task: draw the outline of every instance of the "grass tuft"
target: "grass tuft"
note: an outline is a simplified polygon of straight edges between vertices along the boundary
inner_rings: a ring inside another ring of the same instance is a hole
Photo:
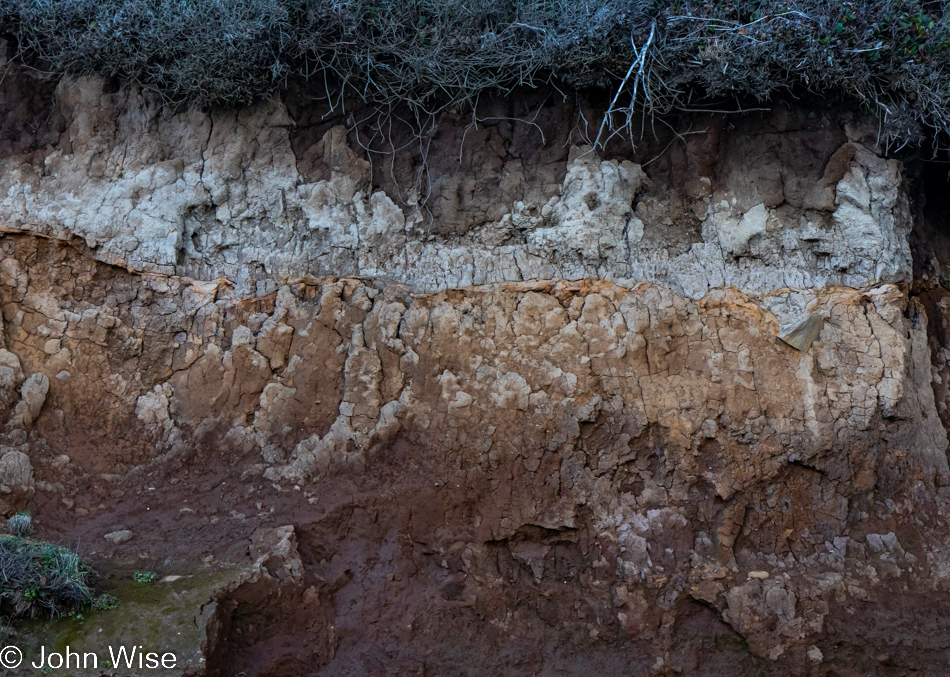
[[[33,530],[32,519],[29,513],[21,511],[16,513],[8,519],[7,525],[8,533],[16,537],[25,538],[33,534]]]
[[[41,612],[59,615],[75,610],[80,610],[93,602],[94,594],[91,584],[95,573],[77,554],[65,547],[10,535],[0,536],[0,609],[8,616],[36,615]]]

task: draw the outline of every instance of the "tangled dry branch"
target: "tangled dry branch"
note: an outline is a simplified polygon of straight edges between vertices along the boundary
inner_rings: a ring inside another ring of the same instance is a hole
[[[279,90],[291,76],[315,80],[333,103],[354,95],[381,106],[410,105],[422,119],[448,105],[473,104],[480,96],[551,83],[563,88],[605,88],[653,113],[709,106],[710,101],[766,100],[780,90],[804,88],[821,93],[838,92],[858,99],[880,117],[884,139],[915,143],[950,128],[950,20],[946,0],[712,0],[705,2],[638,0],[213,0],[0,0],[0,28],[17,46],[21,57],[58,72],[102,73],[140,82],[158,92],[166,102],[229,105],[245,103]],[[606,121],[611,132],[631,124],[628,107]]]

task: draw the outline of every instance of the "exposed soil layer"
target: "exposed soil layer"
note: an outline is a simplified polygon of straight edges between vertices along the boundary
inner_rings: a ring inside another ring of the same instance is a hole
[[[950,421],[950,270],[936,177],[875,153],[868,123],[847,110],[778,108],[767,115],[726,120],[705,114],[678,121],[634,152],[589,153],[577,124],[586,110],[539,94],[489,104],[478,124],[444,114],[424,150],[406,129],[387,137],[405,153],[360,153],[383,142],[338,114],[310,108],[302,93],[245,111],[161,115],[143,94],[94,79],[29,89],[4,81],[4,120],[43,118],[32,137],[0,136],[5,196],[0,202],[0,511],[30,508],[41,538],[77,546],[118,588],[134,569],[210,582],[194,612],[193,664],[179,673],[214,677],[312,675],[942,675],[950,671],[947,425]],[[163,587],[153,601],[156,617],[186,593]]]
[[[40,414],[32,424],[7,432],[7,443],[28,451],[38,488],[30,501],[43,537],[80,544],[102,570],[116,557],[165,574],[231,567],[247,558],[258,527],[293,524],[302,570],[236,585],[218,593],[217,629],[206,646],[209,674],[447,674],[676,671],[688,673],[811,670],[804,650],[818,645],[827,665],[875,672],[886,662],[939,674],[945,643],[940,611],[948,601],[935,569],[934,534],[946,533],[937,475],[914,449],[920,425],[875,415],[837,433],[843,440],[826,447],[795,412],[799,353],[775,341],[768,316],[735,292],[697,304],[655,287],[630,292],[610,285],[582,283],[455,291],[416,299],[392,285],[379,291],[358,281],[303,282],[276,296],[256,300],[198,299],[194,284],[135,275],[96,262],[69,245],[23,236],[3,239],[5,262],[17,262],[17,283],[4,286],[5,339],[29,373],[33,363],[51,365],[43,327],[64,317],[58,367]],[[860,336],[863,322],[886,343],[911,330],[918,307],[897,290],[862,309],[861,292],[836,291],[825,300],[841,331]],[[282,361],[269,351],[264,324],[278,315],[295,331]],[[197,325],[228,349],[196,359],[181,358]],[[824,356],[845,369],[865,343],[838,342]],[[379,414],[379,395],[409,388],[408,407]],[[814,373],[821,388],[859,392],[862,382]],[[103,547],[102,534],[123,528],[136,534],[127,544]],[[767,606],[776,589],[798,597],[788,612]],[[121,380],[146,379],[139,399],[122,397]],[[610,316],[643,323],[635,335],[611,329]],[[691,337],[738,342],[736,352],[697,343]],[[874,551],[864,534],[891,534],[898,538]],[[747,572],[770,570],[780,585],[766,588]],[[300,409],[294,398],[336,403],[321,416],[319,407]],[[757,384],[755,399],[738,399],[742,379]],[[743,349],[759,355],[748,373],[737,360]],[[255,321],[261,326],[253,345],[238,338]],[[708,370],[709,355],[723,354],[718,380]],[[687,416],[696,417],[699,435],[683,437]],[[500,376],[478,381],[490,363],[502,367]],[[841,419],[832,402],[821,427]],[[337,432],[350,402],[346,436]],[[503,366],[518,363],[521,381]],[[342,351],[343,337],[363,334]],[[278,386],[293,397],[268,396]],[[60,310],[39,304],[54,297]],[[662,425],[672,411],[680,423]]]

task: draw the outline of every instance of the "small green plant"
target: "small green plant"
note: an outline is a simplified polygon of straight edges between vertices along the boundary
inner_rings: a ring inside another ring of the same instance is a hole
[[[135,572],[133,575],[133,580],[138,583],[152,583],[158,580],[158,574],[154,572],[149,571],[147,572]]]
[[[107,594],[102,594],[94,599],[91,604],[91,609],[94,611],[102,611],[115,609],[120,605],[120,601],[115,596]],[[81,618],[81,615],[76,617]]]

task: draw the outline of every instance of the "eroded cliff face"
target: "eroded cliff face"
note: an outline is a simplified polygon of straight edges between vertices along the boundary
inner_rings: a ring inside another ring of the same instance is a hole
[[[530,126],[501,111],[476,125],[443,118],[427,154],[361,153],[371,142],[293,98],[237,112],[163,114],[135,89],[112,91],[96,78],[49,85],[29,100],[20,84],[6,84],[6,118],[38,120],[27,143],[0,139],[0,305],[1,490],[4,510],[31,507],[43,536],[78,542],[103,570],[149,566],[167,575],[217,576],[188,620],[195,628],[187,675],[371,674],[944,674],[950,666],[945,611],[950,600],[947,493],[947,298],[934,271],[915,281],[911,257],[912,207],[900,164],[876,155],[866,122],[842,112],[776,111],[759,119],[698,119],[705,133],[663,138],[629,156],[596,156],[577,136],[567,104],[542,102]]]

